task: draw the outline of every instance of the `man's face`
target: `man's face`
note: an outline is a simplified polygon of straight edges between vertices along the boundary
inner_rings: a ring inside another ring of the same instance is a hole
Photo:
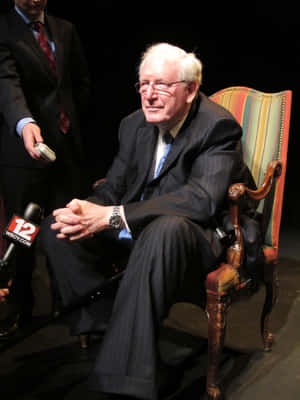
[[[183,118],[195,96],[197,90],[194,83],[188,83],[179,81],[178,64],[172,61],[163,61],[154,57],[150,57],[143,66],[140,72],[140,81],[141,89],[140,89],[142,108],[147,122],[152,123],[163,129],[171,129]],[[170,86],[165,86],[165,91],[162,84],[162,90],[161,91],[159,83],[173,83],[178,82]],[[156,89],[152,87],[156,84]]]
[[[15,4],[29,19],[33,20],[39,17],[41,13],[45,8],[47,5],[47,0],[14,0]]]

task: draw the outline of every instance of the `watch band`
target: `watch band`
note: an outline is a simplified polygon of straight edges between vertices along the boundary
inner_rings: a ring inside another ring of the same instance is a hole
[[[120,207],[121,206],[114,206],[109,221],[110,227],[114,229],[121,229],[123,226],[123,221],[121,216]]]

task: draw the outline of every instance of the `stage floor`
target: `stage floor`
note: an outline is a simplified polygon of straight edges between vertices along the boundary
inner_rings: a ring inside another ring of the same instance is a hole
[[[263,353],[259,331],[259,313],[264,289],[260,289],[250,301],[234,305],[229,313],[227,335],[221,369],[221,380],[228,400],[260,400],[268,398],[275,400],[298,400],[300,391],[300,336],[300,236],[298,230],[283,229],[280,244],[280,262],[278,266],[280,284],[279,299],[271,318],[270,324],[275,335],[275,342],[272,352]],[[80,349],[77,339],[69,336],[69,332],[63,321],[58,319],[43,327],[45,321],[43,317],[36,317],[33,329],[21,332],[8,342],[0,344],[0,392],[5,400],[15,399],[34,400],[82,400],[102,399],[100,394],[96,396],[88,391],[86,381],[101,342],[101,338],[94,338],[89,348],[85,350]],[[169,355],[175,354],[178,348],[198,347],[198,355],[185,373],[181,388],[171,399],[190,400],[204,398],[207,350],[206,341],[206,319],[203,311],[192,306],[191,311],[199,317],[195,331],[197,339],[182,332],[172,333],[168,328],[164,332],[162,346]],[[183,311],[179,304],[174,312],[179,314]],[[171,340],[167,345],[166,338]]]

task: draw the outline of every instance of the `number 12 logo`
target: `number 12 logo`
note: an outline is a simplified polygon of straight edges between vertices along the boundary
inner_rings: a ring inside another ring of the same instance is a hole
[[[30,222],[26,221],[26,220],[15,215],[11,221],[8,227],[7,231],[12,233],[31,243],[33,242],[39,230],[38,226]]]

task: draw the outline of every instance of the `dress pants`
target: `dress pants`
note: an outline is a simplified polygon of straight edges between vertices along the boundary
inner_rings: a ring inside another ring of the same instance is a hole
[[[162,216],[147,225],[132,246],[124,274],[117,291],[107,331],[89,381],[91,390],[132,396],[143,399],[158,399],[158,381],[157,372],[160,361],[158,346],[159,329],[162,321],[167,315],[170,307],[179,297],[187,276],[192,275],[196,279],[195,291],[200,285],[199,279],[204,279],[205,273],[216,265],[217,259],[203,230],[199,226],[188,220],[180,217]],[[109,230],[81,243],[72,243],[54,238],[55,234],[48,229],[49,220],[42,229],[42,240],[58,283],[62,298],[65,305],[97,286],[104,279],[103,266],[103,252],[109,248],[112,255],[118,254],[119,242],[116,234],[110,247],[106,244],[109,239]],[[79,311],[75,323],[75,332],[86,331],[93,325],[92,316],[101,324],[103,310],[98,302],[98,315],[94,309],[93,316],[88,309]]]

